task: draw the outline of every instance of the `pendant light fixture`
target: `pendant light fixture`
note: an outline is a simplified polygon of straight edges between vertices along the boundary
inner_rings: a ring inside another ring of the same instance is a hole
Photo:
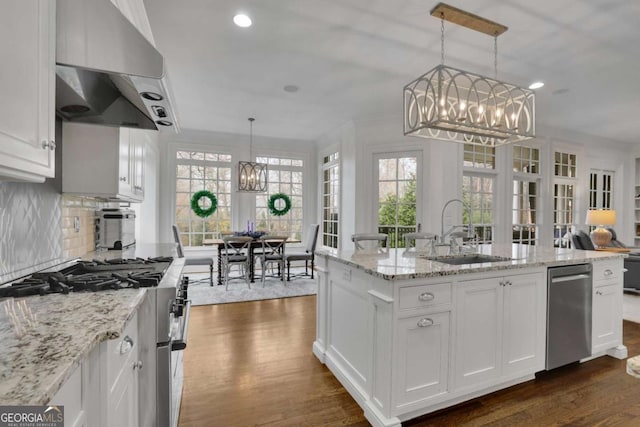
[[[254,162],[252,160],[252,128],[255,118],[250,117],[248,119],[250,123],[250,136],[249,155],[250,161],[238,161],[238,192],[266,192],[267,188],[267,164]]]
[[[497,80],[497,37],[508,29],[507,27],[440,2],[430,13],[441,20],[441,64],[416,79],[404,87],[404,135],[444,140],[476,145],[497,146],[535,137],[535,96],[533,91]],[[444,20],[490,35],[494,37],[494,79],[444,65]]]

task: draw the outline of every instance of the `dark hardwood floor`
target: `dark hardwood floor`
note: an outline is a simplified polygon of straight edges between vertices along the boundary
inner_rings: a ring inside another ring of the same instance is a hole
[[[192,307],[187,350],[185,354],[185,380],[179,425],[183,427],[203,426],[369,426],[359,407],[328,370],[312,355],[311,348],[315,335],[315,296]],[[625,373],[626,361],[602,357],[585,363],[572,365],[539,374],[535,380],[406,422],[405,426],[601,426],[640,426],[640,380]],[[624,341],[631,357],[640,353],[640,324],[624,322]]]

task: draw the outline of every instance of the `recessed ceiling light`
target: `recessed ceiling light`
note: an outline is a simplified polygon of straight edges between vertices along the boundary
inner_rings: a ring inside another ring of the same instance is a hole
[[[283,87],[283,90],[290,93],[294,93],[298,91],[299,89],[299,87],[295,85],[287,85]]]
[[[244,14],[238,14],[233,17],[233,21],[237,26],[242,27],[244,28],[249,27],[252,25],[252,21],[250,17]]]
[[[544,86],[544,83],[539,81],[535,82],[533,82],[533,83],[529,85],[529,89],[536,90],[534,89],[538,89]]]

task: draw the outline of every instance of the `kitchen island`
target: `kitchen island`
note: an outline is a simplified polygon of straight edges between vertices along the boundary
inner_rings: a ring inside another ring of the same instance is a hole
[[[72,292],[68,294],[53,294],[20,298],[0,298],[0,340],[3,344],[0,350],[0,405],[43,405],[48,403],[60,389],[83,365],[92,352],[103,342],[120,338],[128,324],[132,324],[138,310],[144,301],[147,290],[143,288],[135,288],[94,292]],[[144,245],[119,251],[105,251],[86,254],[85,259],[127,258],[165,256],[175,256],[175,244],[165,245]],[[182,271],[184,260],[175,259],[164,275],[163,281],[177,281]]]
[[[623,256],[617,253],[573,250],[521,245],[486,245],[465,256],[478,263],[469,264],[460,259],[432,259],[394,248],[383,252],[321,250],[317,252],[318,262],[317,328],[313,351],[317,358],[328,367],[363,409],[366,417],[375,426],[398,426],[403,421],[532,379],[535,373],[545,369],[547,311],[547,268],[566,265],[593,264],[591,357],[607,355],[625,359],[627,350],[622,344],[622,294]],[[443,261],[463,263],[454,266]]]

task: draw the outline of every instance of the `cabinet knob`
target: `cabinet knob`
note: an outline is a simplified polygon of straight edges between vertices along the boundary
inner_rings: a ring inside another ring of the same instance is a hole
[[[129,352],[133,347],[134,343],[132,339],[128,336],[125,336],[122,341],[120,345],[120,354],[125,354]]]
[[[420,327],[426,327],[430,326],[434,324],[433,320],[429,318],[422,318],[417,322],[417,326]]]
[[[56,145],[54,140],[49,141],[45,140],[44,139],[41,143],[42,149],[49,149],[53,151],[55,149]]]
[[[613,275],[613,274],[612,270],[608,269],[604,270],[604,276],[609,276]]]
[[[141,370],[143,366],[143,362],[140,360],[138,361],[133,363],[133,370],[137,370],[135,369]]]
[[[430,301],[434,300],[435,296],[431,293],[430,292],[426,292],[419,295],[418,298],[421,301]]]

